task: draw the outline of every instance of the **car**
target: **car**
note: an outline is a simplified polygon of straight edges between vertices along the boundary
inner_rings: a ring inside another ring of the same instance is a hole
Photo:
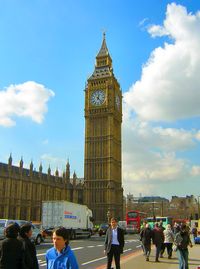
[[[100,224],[98,232],[99,234],[99,236],[105,235],[107,230],[109,226],[107,223],[103,223],[101,224]]]
[[[5,219],[0,219],[0,239],[4,239],[5,237],[5,229],[9,224],[16,223],[20,226],[29,222],[25,220],[21,220]]]
[[[43,231],[45,230],[44,227],[43,227],[41,222],[34,222],[36,221],[30,223],[34,224],[34,226],[40,230],[42,237],[42,241],[44,241],[47,236],[45,232]]]
[[[32,241],[37,245],[40,245],[43,240],[44,242],[44,239],[42,235],[42,231],[41,226],[37,227],[36,224],[31,224],[32,226],[32,235],[30,239]]]
[[[53,229],[54,231],[55,227],[49,227],[45,229],[44,228],[43,232],[45,236],[45,238],[48,237],[52,237],[53,233]]]

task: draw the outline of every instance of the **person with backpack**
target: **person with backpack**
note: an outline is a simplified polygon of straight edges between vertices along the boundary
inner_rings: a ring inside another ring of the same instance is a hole
[[[175,236],[174,243],[177,247],[177,254],[179,262],[179,269],[187,269],[189,268],[188,263],[188,257],[189,255],[188,246],[192,247],[192,243],[190,239],[190,236],[189,231],[186,225],[187,224],[182,224],[180,228],[180,230]]]

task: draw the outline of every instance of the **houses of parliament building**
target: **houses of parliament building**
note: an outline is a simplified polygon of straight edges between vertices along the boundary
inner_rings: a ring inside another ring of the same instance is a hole
[[[49,200],[66,200],[77,203],[85,204],[93,211],[93,215],[96,223],[105,222],[108,216],[115,216],[122,220],[123,214],[123,195],[122,180],[121,147],[122,102],[122,94],[120,86],[113,72],[112,60],[108,50],[104,33],[101,47],[96,57],[96,61],[94,71],[87,81],[85,89],[85,139],[84,162],[84,178],[79,180],[74,172],[72,179],[70,175],[70,165],[68,161],[65,170],[61,176],[56,169],[55,175],[52,176],[50,166],[47,173],[43,173],[42,165],[40,165],[38,171],[33,170],[33,164],[31,161],[29,169],[23,167],[23,160],[21,159],[18,166],[12,165],[12,156],[10,156],[7,163],[0,163],[0,218],[24,219],[29,220],[40,221],[41,217],[42,201]]]

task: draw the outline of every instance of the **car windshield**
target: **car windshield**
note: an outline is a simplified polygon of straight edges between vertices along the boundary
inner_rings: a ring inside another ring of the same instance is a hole
[[[102,224],[101,223],[100,228],[107,228],[108,226],[108,224]]]
[[[34,224],[35,227],[39,229],[41,229],[41,225],[39,224]]]
[[[5,227],[5,222],[6,224],[5,220],[0,220],[0,227],[3,228]]]

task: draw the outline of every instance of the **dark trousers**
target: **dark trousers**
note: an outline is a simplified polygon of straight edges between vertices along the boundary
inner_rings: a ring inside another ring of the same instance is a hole
[[[114,255],[116,269],[120,269],[120,247],[117,245],[111,245],[111,249],[109,253],[107,255],[107,269],[111,269],[112,261]]]
[[[170,243],[164,243],[164,249],[162,250],[161,251],[162,255],[164,253],[165,249],[165,246],[167,248],[168,258],[171,258],[172,254],[172,245],[174,244]]]
[[[162,243],[157,243],[159,244],[155,244],[156,248],[156,255],[155,260],[158,260],[161,249],[161,247]]]
[[[144,253],[147,258],[149,258],[151,251],[151,244],[145,244],[143,245],[144,249]]]

